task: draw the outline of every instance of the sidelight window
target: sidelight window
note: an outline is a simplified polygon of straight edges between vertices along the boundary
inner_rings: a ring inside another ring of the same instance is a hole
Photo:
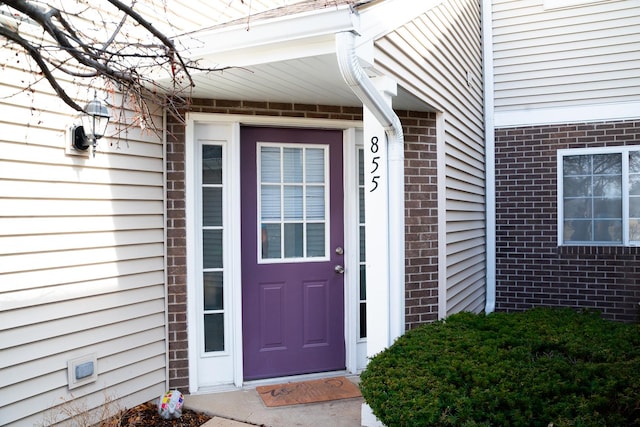
[[[225,314],[223,272],[223,189],[223,149],[222,145],[203,144],[201,153],[202,159],[201,177],[202,233],[202,279],[203,297],[201,301],[204,324],[204,348],[205,352],[225,351]]]

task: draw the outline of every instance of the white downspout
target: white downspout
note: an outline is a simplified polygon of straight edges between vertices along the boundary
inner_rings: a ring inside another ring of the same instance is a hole
[[[483,0],[482,8],[483,53],[484,75],[485,152],[485,167],[486,173],[485,177],[486,195],[486,251],[487,255],[486,264],[486,280],[485,313],[490,313],[495,310],[496,296],[496,207],[495,180],[495,140],[494,117],[494,86],[493,53],[492,10],[492,0]]]
[[[341,32],[336,34],[337,57],[340,70],[345,81],[353,92],[370,111],[384,129],[387,136],[388,146],[388,169],[389,189],[388,193],[389,249],[389,315],[390,313],[388,343],[390,344],[405,331],[405,320],[404,315],[405,301],[404,297],[405,271],[404,198],[404,140],[401,122],[393,110],[375,87],[360,65],[355,49],[355,41],[356,35],[352,32]]]

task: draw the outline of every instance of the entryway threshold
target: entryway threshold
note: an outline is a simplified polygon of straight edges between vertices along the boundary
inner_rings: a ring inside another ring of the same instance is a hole
[[[268,383],[274,384],[288,382],[283,377],[267,381],[255,381],[241,389],[214,393],[189,395],[185,396],[185,407],[197,411],[206,413],[214,417],[203,426],[210,427],[237,427],[256,426],[290,427],[311,426],[361,427],[361,410],[363,401],[362,397],[315,403],[301,404],[277,407],[267,407],[255,389],[256,385]],[[311,378],[326,378],[337,373],[299,377],[292,377],[291,382],[307,380]],[[352,375],[347,378],[356,385],[359,381],[359,376]]]

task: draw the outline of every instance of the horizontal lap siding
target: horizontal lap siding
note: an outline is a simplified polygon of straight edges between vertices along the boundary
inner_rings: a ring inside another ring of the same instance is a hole
[[[446,295],[438,295],[446,300],[446,313],[440,313],[440,317],[462,310],[480,311],[484,308],[485,266],[485,223],[484,219],[485,199],[484,152],[480,10],[479,2],[466,0],[444,2],[421,17],[376,42],[378,50],[376,65],[398,80],[399,84],[409,89],[434,108],[442,112],[444,127],[441,131],[444,136],[445,163],[446,219],[446,279]]]
[[[532,108],[559,107],[637,101],[640,82],[640,9],[638,1],[611,1],[567,9],[543,9],[543,0],[494,0],[493,5],[493,27],[496,112]]]
[[[59,100],[45,83],[35,84],[35,93],[21,89],[34,79],[8,51],[2,51],[3,72],[12,77],[0,82],[0,154],[0,386],[3,397],[0,408],[0,423],[21,425],[46,425],[65,417],[65,413],[98,407],[110,399],[112,409],[123,408],[155,398],[164,391],[166,376],[166,345],[165,334],[163,145],[157,136],[134,129],[122,130],[120,138],[106,138],[99,141],[99,150],[95,157],[65,154],[66,130],[77,114]],[[67,360],[97,353],[97,382],[68,391]],[[114,123],[107,134],[119,131]],[[77,93],[89,93],[84,88]]]

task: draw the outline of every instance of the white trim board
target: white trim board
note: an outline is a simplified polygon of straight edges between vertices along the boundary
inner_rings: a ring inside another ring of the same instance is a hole
[[[207,384],[200,384],[201,355],[198,346],[198,338],[193,336],[194,331],[198,333],[198,316],[196,292],[198,268],[196,264],[198,252],[194,209],[197,189],[195,175],[196,161],[197,157],[195,152],[196,126],[200,124],[214,124],[226,127],[227,155],[225,181],[229,187],[230,194],[239,194],[240,171],[239,134],[241,125],[292,126],[303,128],[344,129],[344,150],[350,153],[345,161],[354,161],[357,129],[363,126],[362,121],[315,119],[261,116],[228,115],[205,113],[188,113],[186,118],[185,147],[185,171],[187,253],[187,315],[188,329],[191,333],[188,339],[189,357],[189,392],[193,394],[198,393],[225,390],[230,388],[243,386],[242,357],[242,341],[241,290],[239,286],[232,286],[230,299],[231,323],[229,331],[231,335],[229,353],[220,357],[231,356],[226,366],[233,365],[233,371],[224,381]],[[347,292],[349,286],[345,285],[345,341],[347,341],[346,365],[348,373],[356,373],[358,368],[354,316],[350,311],[357,309],[357,301],[353,301],[354,293]],[[240,235],[239,222],[227,221],[225,227],[228,232],[226,242],[232,245],[229,249],[230,259],[226,260],[229,283],[240,283]],[[232,207],[228,205],[227,218],[240,218],[240,198],[231,198]],[[350,236],[358,236],[353,231],[349,233],[350,227],[354,226],[345,215],[345,240]],[[349,242],[349,249],[356,248],[359,242]],[[353,168],[346,165],[346,172]],[[349,218],[356,217],[351,211]]]
[[[549,124],[576,123],[636,119],[640,118],[640,101],[634,102],[584,105],[565,107],[526,109],[507,111],[495,111],[494,124],[495,128],[532,126]]]

